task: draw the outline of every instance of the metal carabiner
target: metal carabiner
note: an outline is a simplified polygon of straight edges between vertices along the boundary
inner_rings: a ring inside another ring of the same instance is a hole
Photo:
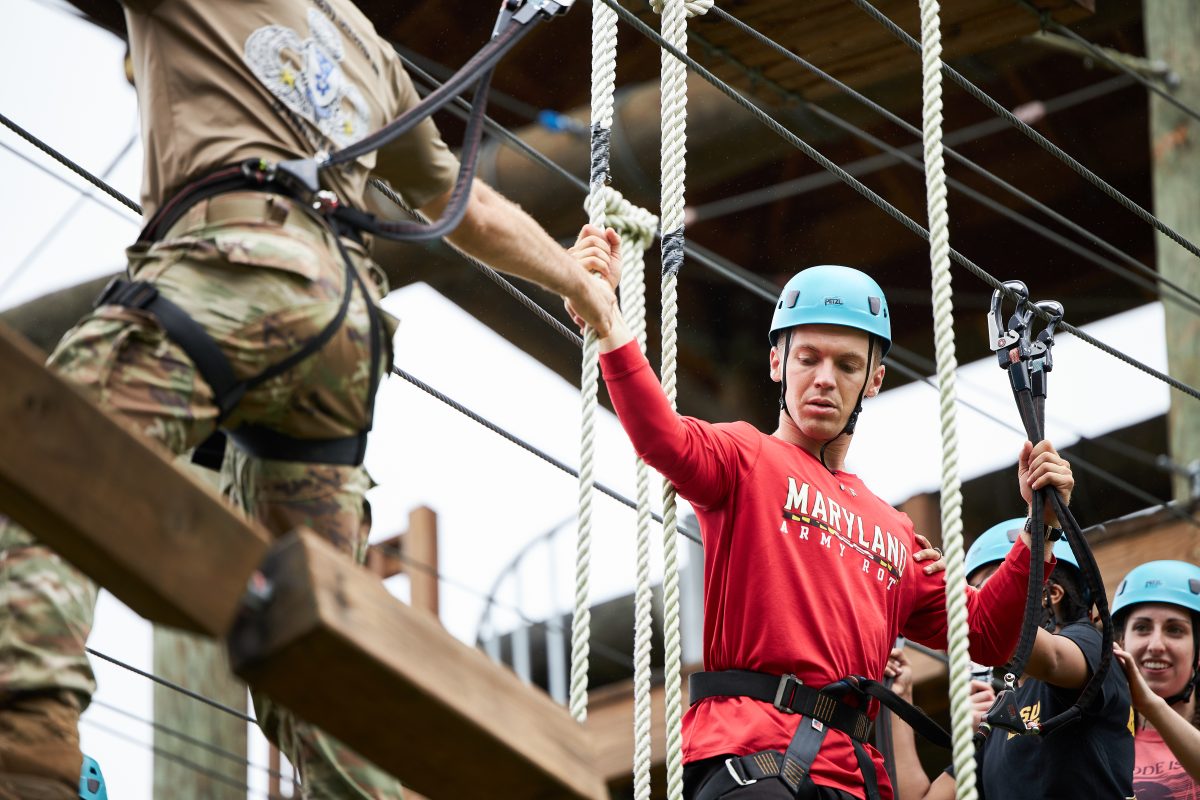
[[[549,18],[553,16],[566,13],[572,6],[575,0],[503,0],[501,7],[492,35],[494,40],[511,20],[523,25],[536,17]]]
[[[1012,329],[1012,320],[1005,326],[1002,310],[1006,293],[1000,289],[995,289],[992,295],[988,321],[988,326],[991,350],[997,354],[999,366],[1004,369],[1008,369],[1010,365],[1009,350],[1020,342],[1021,331]],[[1022,281],[1013,280],[1004,282],[1003,288],[1018,296],[1017,311],[1028,298],[1028,289]],[[1013,320],[1019,315],[1014,314]]]
[[[1028,366],[1031,390],[1034,396],[1045,398],[1048,390],[1048,375],[1053,369],[1053,359],[1052,350],[1057,326],[1064,316],[1063,306],[1058,301],[1039,301],[1031,305],[1049,316],[1046,325],[1037,335],[1035,340],[1030,347]]]

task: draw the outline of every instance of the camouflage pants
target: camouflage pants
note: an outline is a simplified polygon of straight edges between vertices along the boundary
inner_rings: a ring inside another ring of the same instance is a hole
[[[150,282],[203,326],[225,353],[239,379],[251,378],[300,349],[336,315],[345,288],[344,265],[332,234],[291,202],[271,195],[244,192],[221,195],[195,205],[158,244],[129,248],[129,277]],[[181,454],[207,438],[217,425],[218,412],[212,392],[182,349],[166,336],[153,317],[139,310],[101,305],[64,337],[49,361],[53,368],[90,390],[99,403],[133,422],[143,432]],[[0,714],[9,699],[32,693],[70,692],[86,704],[96,685],[83,647],[91,626],[96,589],[88,579],[13,523],[0,517]],[[299,439],[351,436],[365,427],[370,411],[370,324],[367,301],[356,285],[343,325],[321,349],[292,369],[249,390],[223,426],[255,423]],[[229,498],[278,536],[303,523],[361,562],[365,555],[367,524],[364,494],[370,484],[363,468],[255,459],[229,447],[221,481]],[[261,706],[264,731],[300,769],[307,798],[399,798],[397,782],[318,730],[267,704]],[[379,293],[383,278],[358,244],[344,242],[371,292]]]

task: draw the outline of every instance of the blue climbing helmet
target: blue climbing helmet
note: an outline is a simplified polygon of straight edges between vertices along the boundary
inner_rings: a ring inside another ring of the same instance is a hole
[[[108,800],[105,782],[98,763],[92,757],[84,755],[79,786],[79,800]]]
[[[1196,688],[1200,674],[1197,667],[1200,662],[1200,574],[1200,566],[1181,561],[1160,560],[1145,563],[1131,570],[1119,584],[1113,599],[1111,612],[1116,626],[1123,634],[1125,618],[1134,606],[1147,603],[1162,603],[1176,606],[1188,611],[1192,619],[1193,661],[1192,675],[1181,691],[1164,699],[1169,706],[1188,699]]]
[[[1112,612],[1114,617],[1135,605],[1145,603],[1162,603],[1178,606],[1200,616],[1200,566],[1181,561],[1161,560],[1145,563],[1131,570],[1119,584],[1113,599]]]
[[[975,571],[990,564],[1002,562],[1023,530],[1026,520],[1023,516],[1007,520],[992,526],[977,538],[969,548],[965,558],[965,574],[968,580]],[[1078,562],[1067,541],[1063,539],[1054,543],[1054,555],[1059,562],[1071,565],[1076,571],[1080,570]],[[1086,593],[1086,587],[1080,586]]]
[[[821,265],[808,268],[794,275],[782,290],[772,318],[769,341],[772,346],[776,344],[779,333],[795,326],[809,324],[834,324],[863,330],[881,340],[882,354],[886,355],[891,345],[890,315],[885,295],[876,281],[860,270],[838,265]]]

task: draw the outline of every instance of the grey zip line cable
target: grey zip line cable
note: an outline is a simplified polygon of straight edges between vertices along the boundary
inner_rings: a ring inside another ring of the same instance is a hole
[[[822,171],[691,207],[689,220],[706,220],[748,209],[773,201],[798,196],[837,183],[837,178]],[[1043,101],[1035,101],[1040,108],[1040,117],[1049,116],[1132,86],[1134,82],[1125,76],[1116,76]],[[806,106],[813,105],[800,94],[793,91],[734,57],[727,49],[716,46],[695,31],[688,35],[709,54],[721,58],[736,67],[752,80],[763,84],[786,100]],[[1001,132],[1010,131],[1011,127],[1002,120],[993,117],[946,133],[943,143],[950,145],[972,143]],[[844,169],[858,178],[898,163],[898,159],[886,154],[875,154],[847,164]],[[920,154],[923,145],[917,142],[899,149],[911,155]],[[873,110],[877,104],[869,98],[856,92],[852,97]],[[843,83],[829,76],[834,86]],[[880,105],[877,113],[885,113],[886,109]]]
[[[392,373],[401,378],[486,428],[571,476],[578,478],[577,470],[459,403],[400,367],[393,365]],[[595,489],[633,510],[637,508],[636,502],[605,485],[597,482]],[[681,528],[680,534],[699,544],[700,540],[696,535]],[[651,517],[661,524],[663,518],[659,515],[652,512]]]
[[[141,206],[108,184],[27,131],[2,113],[0,113],[0,123],[34,146],[125,206],[135,211],[140,215],[142,211]]]
[[[89,646],[84,648],[90,654],[124,669],[219,710],[225,713],[251,723],[258,724],[255,718],[227,705],[147,671],[141,669],[95,649]]]
[[[490,267],[457,249],[453,248],[459,254],[562,335],[581,347],[582,339]],[[721,274],[746,288],[763,296],[771,302],[775,300],[773,290],[764,288],[759,277],[743,269],[732,270],[730,262],[722,264],[714,254],[690,242],[686,247],[689,256],[707,268]],[[505,135],[521,145],[523,151],[540,163],[586,190],[586,184],[568,171],[525,143],[509,131],[490,120],[487,120]],[[384,182],[374,179],[373,185],[401,208],[419,219],[418,213],[407,206],[399,195]],[[1133,487],[1135,497],[1162,505],[1161,501]],[[1092,470],[1094,475],[1099,468],[1083,462],[1085,471]],[[429,81],[436,80],[417,67],[420,76]],[[928,378],[914,374],[910,376],[928,383]],[[551,462],[571,472],[570,468],[553,460]],[[628,506],[631,502],[627,498],[616,498]],[[66,160],[63,155],[55,153],[56,160]],[[485,426],[494,428],[490,422],[482,421]],[[548,458],[535,449],[535,454]],[[905,369],[901,366],[897,369],[903,373]],[[1100,443],[1103,439],[1091,440]]]
[[[580,346],[582,339],[571,331],[532,300],[492,269],[476,259],[455,249],[458,253],[537,315],[554,328],[563,336]],[[744,275],[740,275],[719,264],[713,255],[689,243],[686,249],[690,256],[703,265],[722,274],[749,289],[761,293],[762,287],[746,276],[754,275],[742,269]],[[582,189],[587,185],[563,168],[523,142],[510,132],[497,125],[494,121],[488,121],[513,140],[521,144],[523,150],[540,163],[574,182],[578,182]],[[376,179],[373,184],[398,206],[412,214],[418,214],[404,204],[402,199],[386,184]],[[1134,494],[1144,501],[1148,498],[1159,505],[1163,503],[1147,494]],[[55,158],[65,163],[74,163],[54,151]],[[1084,468],[1096,474],[1097,468],[1087,464]],[[769,301],[774,301],[773,292],[767,292]],[[422,76],[429,81],[434,80],[426,73]],[[912,375],[927,382],[927,377]],[[621,501],[628,505],[631,501],[623,498]],[[491,427],[491,423],[481,422],[480,424]],[[562,466],[570,472],[570,467]],[[533,450],[537,454],[541,455],[539,451]],[[1065,330],[1071,328],[1064,325]],[[76,171],[83,169],[76,167]],[[1102,442],[1102,439],[1093,441]]]
[[[292,776],[287,776],[267,766],[254,763],[244,756],[223,748],[159,722],[148,719],[93,697],[88,707],[99,707],[148,726],[159,732],[237,764],[254,768],[278,779],[290,780]]]
[[[855,178],[765,112],[739,92],[691,57],[673,47],[648,25],[615,0],[600,0],[606,5],[614,9],[621,19],[688,66],[700,76],[758,119],[762,124],[826,169],[834,173],[845,183],[893,219],[924,240],[928,241],[928,230]],[[1065,330],[1102,351],[1200,401],[1200,390],[1149,366],[1085,332],[1064,320],[1059,323],[1059,330]],[[1018,300],[1007,287],[988,272],[956,250],[950,249],[950,256],[952,260],[1001,293],[1011,302]],[[1035,315],[1048,322],[1049,315],[1035,307]]]
[[[32,266],[43,253],[44,249],[59,233],[62,226],[69,220],[94,196],[90,191],[77,197],[67,209],[29,250],[19,263],[0,279],[0,298]],[[136,131],[126,142],[99,176],[99,180],[106,182],[112,173],[126,157],[138,140]]]
[[[1044,29],[1048,27],[1056,33],[1073,41],[1085,49],[1095,58],[1107,64],[1113,68],[1127,75],[1148,90],[1193,119],[1200,121],[1200,113],[1191,108],[1136,70],[1114,58],[1104,49],[1054,19],[1048,13],[1034,7],[1022,0],[1021,5],[1037,17]]]
[[[1200,297],[1162,275],[1077,223],[950,147],[944,147],[946,155],[979,176],[1050,217],[1060,224],[1124,262],[1151,281],[1167,286],[1192,302],[1191,311],[1200,311]],[[919,153],[922,131],[899,116],[722,9],[714,7],[715,14],[752,38],[836,88],[865,107],[903,129],[919,140],[912,148]],[[800,103],[825,121],[873,145],[899,160],[923,172],[924,164],[901,149],[887,144],[865,131],[764,76],[759,76],[760,80],[792,101]],[[1070,248],[1067,240],[1032,220],[955,180],[949,180],[955,189],[980,203],[1109,270],[1124,275],[1146,289],[1146,281],[1138,279],[1110,262],[1099,262],[1094,254]],[[745,70],[745,65],[730,56],[722,49],[711,46],[696,33],[692,37]],[[1046,102],[1074,106],[1075,102],[1063,103],[1064,99],[1076,99],[1066,95]],[[1103,83],[1129,85],[1129,78],[1118,77]],[[988,120],[1006,130],[1010,127],[1004,119]],[[1081,89],[1080,94],[1089,98],[1096,95],[1091,91]],[[1152,288],[1165,299],[1169,294]]]
[[[1122,193],[1095,173],[1019,119],[955,69],[943,62],[942,72],[990,110],[1008,122],[1087,181],[1126,209],[1194,255],[1200,258],[1200,248]],[[920,43],[866,0],[850,0],[859,8],[875,20],[915,52],[919,54],[921,49]]]
[[[0,140],[0,148],[8,152],[67,188],[79,193],[100,207],[124,221],[137,225],[139,220],[129,217],[123,211],[109,204],[96,195],[83,189],[9,144]]]
[[[178,764],[196,773],[231,787],[237,790],[249,793],[251,789],[247,784],[203,765],[197,763],[185,757],[139,739],[124,732],[98,722],[88,717],[82,717],[80,722],[107,734],[123,740],[127,742],[150,750],[157,756]],[[279,796],[266,793],[263,796],[270,800],[286,800]]]

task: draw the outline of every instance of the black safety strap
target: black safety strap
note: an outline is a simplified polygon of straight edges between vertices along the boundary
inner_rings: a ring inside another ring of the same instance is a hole
[[[863,699],[874,698],[935,744],[945,748],[950,746],[949,734],[918,709],[905,701],[881,683],[858,676],[851,676],[818,690],[805,685],[794,674],[781,676],[744,670],[693,673],[688,682],[691,704],[712,697],[748,697],[768,703],[784,713],[803,715],[785,753],[768,751],[726,759],[724,772],[716,774],[705,783],[696,800],[719,797],[723,792],[767,778],[779,778],[795,797],[810,784],[810,769],[830,727],[836,728],[850,737],[869,800],[879,800],[878,777],[873,761],[865,746],[871,722],[866,714],[839,698],[852,692]]]
[[[155,317],[169,337],[185,351],[213,392],[220,418],[227,416],[237,404],[246,391],[246,385],[238,381],[230,363],[215,341],[187,312],[161,294],[153,284],[141,281],[129,281],[121,276],[111,280],[95,302],[93,306],[114,305],[145,311]]]
[[[1065,711],[1039,724],[1026,726],[1026,732],[1045,736],[1081,717],[1084,709],[1089,708],[1102,688],[1111,665],[1114,631],[1106,593],[1098,565],[1079,524],[1056,490],[1047,487],[1033,491],[1029,527],[1031,546],[1030,575],[1021,634],[1012,662],[1012,672],[1018,677],[1023,673],[1031,653],[1042,613],[1045,535],[1044,516],[1045,503],[1050,502],[1079,565],[1086,589],[1100,616],[1102,631],[1101,658],[1097,668],[1072,706]],[[1048,376],[1053,367],[1052,351],[1055,329],[1063,314],[1063,307],[1055,301],[1030,302],[1025,284],[1011,280],[1003,286],[1018,297],[1016,311],[1004,327],[1000,309],[1006,292],[998,288],[993,294],[988,322],[999,365],[1008,372],[1014,396],[1027,437],[1035,443],[1043,439]],[[1031,323],[1036,308],[1051,318],[1034,341],[1031,336]],[[998,713],[1007,693],[1002,691],[992,709]],[[981,734],[975,740],[980,743],[991,728],[981,725]]]

